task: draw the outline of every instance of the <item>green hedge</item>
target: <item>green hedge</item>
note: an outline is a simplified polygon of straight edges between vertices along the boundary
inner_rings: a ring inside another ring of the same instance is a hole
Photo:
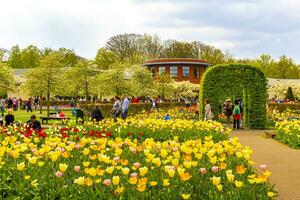
[[[144,110],[146,111],[150,111],[151,107],[151,104],[149,103],[137,103],[133,104],[129,104],[129,115],[136,114]],[[171,108],[184,106],[184,103],[180,102],[167,102],[165,103],[158,103],[158,108],[161,109],[169,109]],[[111,112],[113,105],[114,104],[98,104],[102,111],[105,118],[112,117],[112,113]],[[82,106],[85,112],[85,115],[89,117],[92,110],[95,106],[95,104],[90,104],[86,106],[84,105]]]
[[[276,106],[277,108],[280,112],[283,112],[287,110],[288,109],[296,111],[300,111],[300,103],[268,103],[269,110],[273,110]]]
[[[266,127],[267,123],[267,113],[266,109],[267,101],[267,80],[261,70],[253,66],[241,64],[230,64],[226,65],[217,65],[208,69],[203,76],[200,86],[200,95],[199,99],[200,105],[200,117],[203,117],[205,105],[203,100],[208,99],[213,109],[214,114],[217,118],[220,113],[219,104],[223,105],[224,100],[229,97],[233,100],[237,98],[242,98],[244,105],[244,116],[245,126],[257,129],[262,129]]]

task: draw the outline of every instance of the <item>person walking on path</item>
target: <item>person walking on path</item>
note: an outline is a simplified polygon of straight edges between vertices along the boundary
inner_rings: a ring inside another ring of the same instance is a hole
[[[30,112],[28,111],[33,112],[32,109],[32,102],[31,98],[29,98],[26,104],[27,104],[27,112]]]
[[[120,116],[121,112],[121,104],[120,99],[117,95],[115,98],[115,100],[112,110],[113,117],[115,122],[117,122],[117,118]]]
[[[14,121],[14,115],[12,114],[12,110],[10,109],[8,109],[8,113],[5,117],[5,126],[8,126],[13,125]]]
[[[232,115],[233,110],[233,106],[230,98],[228,96],[227,98],[224,104],[223,103],[224,111],[225,116],[226,114],[227,120],[227,124],[230,124],[230,119]]]
[[[127,97],[125,95],[122,102],[122,118],[125,120],[127,118],[129,103],[130,103]]]
[[[241,112],[239,102],[238,100],[235,100],[234,104],[233,115],[234,121],[233,125],[233,129],[239,129],[240,127]]]
[[[5,107],[5,99],[0,97],[0,108],[1,116],[4,117]]]
[[[212,110],[211,105],[210,105],[208,100],[205,100],[205,116],[204,121],[212,120],[214,117],[213,111]]]
[[[97,104],[96,107],[92,110],[91,114],[92,122],[98,122],[104,119],[104,117],[101,110]]]
[[[243,112],[243,102],[241,98],[238,98],[238,101],[240,109],[240,116],[241,114],[240,123],[240,128],[243,129],[243,115],[244,117]]]

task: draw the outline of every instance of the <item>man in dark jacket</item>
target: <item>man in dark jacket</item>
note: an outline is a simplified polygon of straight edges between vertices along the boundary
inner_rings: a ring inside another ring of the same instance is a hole
[[[5,117],[5,124],[6,126],[13,125],[14,121],[14,115],[12,114],[12,110],[10,109],[9,108],[8,113]]]
[[[96,105],[96,107],[92,110],[91,117],[93,122],[98,122],[104,119],[102,112],[98,105]]]
[[[41,130],[41,124],[40,122],[36,120],[36,116],[34,115],[31,116],[29,121],[27,121],[28,128],[32,128],[34,130]]]

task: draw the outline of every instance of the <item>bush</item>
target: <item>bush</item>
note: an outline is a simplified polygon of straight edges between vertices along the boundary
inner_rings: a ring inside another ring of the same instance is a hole
[[[209,100],[213,109],[215,116],[219,116],[220,112],[217,108],[220,106],[220,102],[223,102],[228,96],[232,99],[241,98],[243,99],[244,107],[244,114],[245,126],[252,128],[258,129],[262,129],[266,127],[267,123],[267,113],[266,109],[267,101],[267,80],[261,70],[255,67],[249,65],[239,64],[231,64],[227,65],[218,65],[208,69],[203,76],[203,79],[200,86],[200,110],[203,111],[199,113],[203,119],[204,107],[203,103],[205,99]]]
[[[290,88],[289,86],[286,94],[286,99],[288,99],[292,101],[294,101],[295,100],[291,86]]]

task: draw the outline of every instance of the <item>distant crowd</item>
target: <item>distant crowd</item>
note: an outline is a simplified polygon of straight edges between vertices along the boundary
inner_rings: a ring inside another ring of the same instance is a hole
[[[268,100],[270,101],[268,102],[277,103],[299,103],[299,100],[293,100],[282,98],[280,99],[272,98]]]

